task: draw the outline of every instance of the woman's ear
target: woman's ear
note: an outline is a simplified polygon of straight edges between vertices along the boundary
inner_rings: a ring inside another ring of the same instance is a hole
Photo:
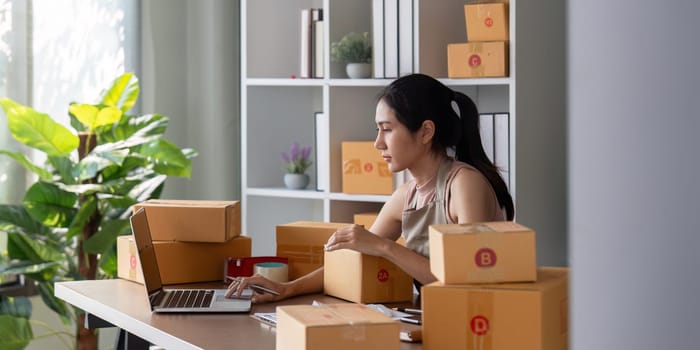
[[[429,120],[425,120],[422,124],[421,129],[421,140],[423,144],[427,144],[431,143],[433,138],[435,135],[435,125],[433,121]]]

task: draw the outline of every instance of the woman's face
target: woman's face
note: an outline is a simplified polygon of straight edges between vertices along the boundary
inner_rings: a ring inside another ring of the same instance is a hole
[[[409,131],[406,126],[400,123],[396,117],[394,111],[382,100],[377,104],[376,111],[375,120],[378,130],[377,136],[375,142],[375,148],[381,151],[383,159],[388,163],[389,170],[393,172],[398,172],[411,167],[414,163],[424,151],[425,147],[420,141],[418,137]]]

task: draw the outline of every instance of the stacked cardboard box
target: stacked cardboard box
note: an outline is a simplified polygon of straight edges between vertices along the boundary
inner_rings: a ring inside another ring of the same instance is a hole
[[[423,327],[423,348],[428,349],[533,349],[558,350],[567,348],[568,334],[568,268],[536,268],[534,231],[514,222],[491,222],[459,225],[431,225],[429,234],[431,271],[439,280],[422,288]]]
[[[448,44],[448,78],[497,77],[508,76],[508,42],[509,38],[508,3],[477,3],[464,5],[467,35],[468,42]]]
[[[194,201],[172,200],[150,200],[134,205],[134,212],[143,207],[147,215],[155,252],[163,284],[172,284],[215,281],[223,278],[225,260],[230,257],[249,257],[251,253],[251,238],[240,234],[240,203],[236,201]],[[118,265],[118,277],[144,283],[138,259],[135,242],[132,236],[120,236],[117,241]]]

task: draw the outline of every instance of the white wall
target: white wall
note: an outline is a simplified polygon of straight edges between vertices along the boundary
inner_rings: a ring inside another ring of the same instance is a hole
[[[700,97],[700,3],[696,0],[642,1],[570,0],[568,9],[569,67],[569,137],[570,259],[572,268],[571,309],[572,349],[698,349],[700,345],[700,206],[700,116],[698,104]]]

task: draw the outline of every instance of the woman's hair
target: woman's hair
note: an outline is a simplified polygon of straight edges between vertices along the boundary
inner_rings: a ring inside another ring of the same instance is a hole
[[[512,220],[514,216],[514,207],[511,196],[504,181],[499,174],[497,167],[489,160],[482,146],[479,130],[479,114],[476,106],[471,98],[460,92],[451,89],[432,77],[422,74],[413,74],[397,79],[384,89],[378,98],[393,110],[399,122],[404,125],[412,132],[417,132],[425,120],[431,120],[435,125],[435,133],[431,147],[435,153],[445,152],[449,148],[455,147],[456,159],[472,166],[481,172],[488,180],[495,192],[501,208],[505,208],[508,220]],[[453,101],[458,106],[458,115],[453,107]]]

